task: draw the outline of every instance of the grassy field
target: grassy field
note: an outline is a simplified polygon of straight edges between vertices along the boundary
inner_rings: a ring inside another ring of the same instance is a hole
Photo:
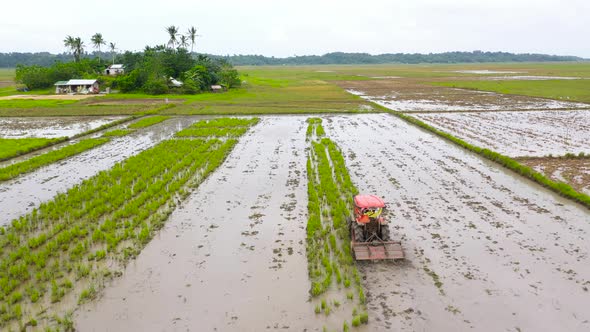
[[[581,102],[590,103],[590,79],[581,79],[579,80],[555,80],[533,81],[518,81],[514,80],[500,81],[462,81],[440,82],[434,82],[433,84],[450,87],[464,88],[478,90],[491,91],[506,94],[511,94],[531,96],[553,99],[577,101]]]
[[[15,73],[15,69],[11,68],[0,68],[0,81],[13,81],[14,79]]]
[[[334,65],[312,66],[257,66],[239,67],[244,83],[241,88],[222,93],[213,94],[152,96],[143,94],[117,94],[81,101],[14,100],[0,101],[0,116],[25,116],[48,115],[54,116],[136,114],[154,108],[154,103],[163,103],[166,97],[177,106],[161,109],[157,113],[170,115],[217,114],[259,114],[364,112],[373,110],[369,104],[356,96],[350,95],[334,84],[335,81],[386,79],[392,77],[411,78],[418,82],[533,96],[590,102],[590,80],[512,81],[487,81],[478,79],[486,76],[513,75],[568,76],[590,78],[590,63],[513,63],[457,64],[448,65],[432,64],[404,65],[400,64],[382,65]],[[491,74],[483,75],[461,72],[467,70],[482,70],[516,72],[512,74]],[[0,69],[0,77],[12,77],[12,70]],[[0,88],[0,95],[17,93],[4,90],[13,88]],[[47,94],[50,90],[44,90],[31,93]]]

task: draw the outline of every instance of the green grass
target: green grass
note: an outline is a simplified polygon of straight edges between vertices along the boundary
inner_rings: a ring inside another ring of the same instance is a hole
[[[22,174],[27,173],[60,160],[67,158],[108,142],[108,139],[104,138],[99,138],[97,139],[87,139],[71,145],[68,145],[60,149],[48,152],[21,162],[15,163],[0,169],[0,181],[5,181],[16,177]]]
[[[39,100],[27,99],[13,99],[11,100],[0,100],[0,109],[5,108],[49,108],[57,107],[74,104],[78,102],[77,100],[63,100],[43,99]]]
[[[0,68],[0,81],[13,81],[15,77],[15,69],[13,68]]]
[[[167,116],[154,116],[150,117],[144,118],[134,123],[129,125],[128,128],[135,129],[143,128],[151,126],[169,119],[169,117]]]
[[[522,95],[572,101],[577,101],[586,103],[590,103],[590,79],[581,79],[579,80],[556,80],[534,81],[519,81],[515,80],[497,81],[465,81],[435,82],[431,84],[442,86],[458,88],[463,88],[476,90],[491,91],[506,94]]]
[[[47,138],[21,138],[17,139],[5,138],[0,138],[0,161],[5,160],[21,155],[58,143],[67,140],[63,137],[61,138],[55,138],[51,139]]]

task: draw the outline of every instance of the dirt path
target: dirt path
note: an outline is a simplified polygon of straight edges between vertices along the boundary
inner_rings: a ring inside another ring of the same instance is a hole
[[[586,308],[590,302],[589,211],[499,167],[390,115],[374,114],[358,116],[334,116],[325,121],[327,134],[337,142],[346,156],[353,180],[361,192],[382,194],[390,204],[394,235],[402,240],[406,250],[407,261],[401,264],[361,264],[361,270],[365,277],[372,330],[439,331],[590,331],[590,311]]]
[[[0,226],[7,223],[23,214],[30,212],[42,202],[50,200],[59,192],[64,192],[69,188],[103,170],[109,169],[117,162],[121,161],[146,149],[171,136],[176,132],[197,121],[200,117],[180,117],[170,119],[154,126],[142,129],[123,137],[115,138],[110,142],[63,161],[55,163],[31,173],[16,178],[12,180],[0,183],[0,205],[2,209],[0,216]]]
[[[70,95],[66,94],[60,95],[34,95],[12,95],[8,96],[0,97],[0,100],[17,100],[21,99],[34,100],[80,100],[97,97],[101,97],[105,95],[92,94],[84,95]]]
[[[77,313],[76,324],[82,331],[161,330],[222,331],[315,330],[323,324],[317,321],[312,306],[308,301],[309,284],[305,251],[306,193],[305,117],[271,117],[264,119],[243,137],[223,165],[214,173],[175,210],[160,233],[128,267],[121,278],[108,288],[101,299],[85,306]]]

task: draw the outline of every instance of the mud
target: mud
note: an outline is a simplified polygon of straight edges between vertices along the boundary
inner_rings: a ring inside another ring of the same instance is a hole
[[[29,137],[44,138],[70,137],[99,127],[114,121],[125,118],[121,116],[95,117],[86,116],[84,117],[23,117],[0,118],[0,137],[5,138],[25,138]]]
[[[324,320],[340,317],[337,311],[328,318],[315,315],[313,305],[308,302],[310,285],[307,274],[307,261],[305,253],[305,235],[307,194],[306,190],[305,117],[267,117],[242,137],[224,164],[193,192],[173,213],[160,233],[127,268],[121,278],[114,282],[97,302],[83,306],[76,314],[76,326],[84,331],[121,330],[133,331],[166,330],[216,331],[320,330]],[[351,315],[341,312],[340,324]]]
[[[360,96],[364,99],[371,101],[396,111],[409,112],[446,112],[469,111],[506,111],[529,110],[554,110],[577,109],[590,109],[590,105],[582,103],[552,100],[525,96],[507,95],[495,93],[429,85],[413,79],[384,79],[368,81],[340,81],[335,83],[349,92]]]
[[[0,205],[2,209],[0,216],[0,225],[4,225],[13,219],[30,212],[42,202],[50,200],[59,192],[64,192],[71,187],[85,179],[90,177],[102,170],[110,169],[114,164],[140,152],[152,146],[165,139],[172,137],[174,133],[188,126],[202,118],[203,117],[181,117],[172,118],[154,126],[138,130],[126,136],[113,138],[110,142],[62,161],[47,166],[28,174],[23,175],[12,180],[0,183]]]
[[[408,259],[403,262],[361,264],[372,323],[371,330],[414,331],[579,331],[590,329],[590,312],[586,309],[590,299],[590,260],[588,243],[590,211],[515,174],[390,115],[373,114],[354,116],[333,116],[324,121],[327,134],[342,148],[354,182],[361,192],[381,194],[389,204],[391,225],[394,237],[402,241]]]
[[[520,112],[440,113],[418,114],[414,116],[440,129],[479,147],[487,148],[512,157],[525,156],[533,156],[542,157],[550,154],[556,156],[571,153],[590,152],[590,110],[580,110],[576,111],[552,111]]]
[[[551,158],[547,157],[541,157],[539,158],[518,158],[518,161],[534,169],[552,179],[556,181],[564,182],[570,185],[578,191],[590,195],[590,158],[559,158],[555,157]]]

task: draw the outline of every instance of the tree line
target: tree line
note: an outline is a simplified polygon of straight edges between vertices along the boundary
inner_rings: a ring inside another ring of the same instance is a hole
[[[260,55],[235,55],[221,56],[234,65],[314,65],[337,64],[386,64],[393,63],[408,64],[431,63],[473,63],[496,62],[548,62],[571,61],[584,61],[585,59],[574,56],[562,56],[542,54],[519,54],[504,52],[492,52],[475,51],[471,52],[453,52],[422,54],[418,53],[403,53],[372,55],[367,53],[349,53],[339,52],[329,53],[319,56],[315,55],[297,56],[282,58],[268,57]]]
[[[471,52],[453,52],[422,54],[418,53],[403,53],[372,55],[365,53],[349,53],[337,52],[320,55],[296,56],[283,58],[269,57],[261,55],[210,55],[211,57],[224,59],[233,65],[309,65],[332,64],[377,64],[398,63],[407,64],[430,63],[472,63],[495,62],[552,62],[575,61],[585,61],[589,59],[573,56],[562,56],[542,54],[519,54],[504,52],[490,52],[475,51]],[[52,54],[45,52],[39,53],[0,53],[0,67],[14,67],[18,64],[48,66],[57,61],[71,61],[71,55],[66,53],[58,54]],[[197,34],[178,35],[178,28],[173,29],[165,28],[171,35],[167,46],[188,48],[189,43],[193,54],[194,38]],[[96,51],[91,54],[87,54],[88,58],[100,57],[111,54]]]

